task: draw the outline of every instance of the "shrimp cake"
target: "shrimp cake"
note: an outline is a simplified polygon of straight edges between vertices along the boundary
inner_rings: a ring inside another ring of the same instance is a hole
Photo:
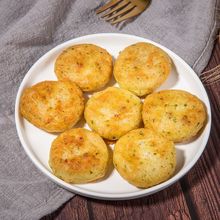
[[[80,119],[83,113],[84,107],[84,100],[82,92],[78,86],[74,82],[48,81],[43,81],[35,85],[24,90],[20,100],[20,111],[21,115],[31,123],[36,126],[48,132],[61,132],[74,126]]]
[[[56,60],[55,65],[55,72],[58,80],[69,80],[74,82],[84,91],[93,91],[101,88],[106,85],[110,78],[112,74],[113,66],[112,56],[104,49],[95,45],[91,44],[79,44],[68,48],[61,53]]]
[[[160,133],[170,140],[176,142],[180,142],[187,141],[191,139],[196,136],[205,124],[207,115],[205,106],[201,100],[188,92],[180,90],[164,90],[150,95],[145,98],[144,102],[142,115],[145,126],[149,126],[150,125]]]
[[[130,92],[126,90],[114,87],[110,87],[105,90],[100,92],[95,93],[88,101],[85,108],[84,114],[86,121],[90,128],[97,132],[101,136],[107,139],[111,140],[115,140],[117,139],[126,133],[131,130],[139,127],[141,120],[141,116],[142,104],[140,99],[136,96]]]
[[[132,92],[138,96],[142,96],[151,93],[163,83],[168,77],[171,71],[171,61],[168,55],[161,49],[149,43],[140,42],[133,45],[127,47],[121,52],[116,60],[114,68],[114,75],[116,80],[122,88],[126,89]]]
[[[130,183],[138,187],[143,188],[147,188],[155,185],[165,181],[171,177],[174,172],[176,165],[176,151],[173,142],[168,140],[154,130],[149,128],[140,128],[129,132],[125,135],[120,138],[116,143],[113,154],[113,162],[116,169],[122,177]]]
[[[107,171],[109,158],[109,154],[108,149],[104,141],[99,135],[94,132],[81,128],[77,128],[66,131],[58,136],[52,143],[50,151],[49,164],[55,176],[65,181],[65,182],[78,184],[85,183],[97,180],[105,176]]]

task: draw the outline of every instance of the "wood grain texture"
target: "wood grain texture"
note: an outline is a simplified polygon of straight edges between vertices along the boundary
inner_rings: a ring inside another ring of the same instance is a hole
[[[209,140],[206,148],[203,154],[192,170],[181,180],[181,184],[184,189],[184,194],[188,195],[193,203],[193,208],[192,206],[193,214],[201,219],[220,219],[220,154],[220,82],[219,82],[206,87],[210,100],[212,112],[212,126]],[[216,66],[220,63],[220,44],[216,43],[211,59],[208,65],[205,70],[208,70]]]
[[[190,216],[185,199],[180,186],[178,182],[171,187],[167,189],[150,196],[138,199],[126,201],[117,201],[113,202],[107,201],[87,200],[91,205],[93,215],[93,219],[99,220],[106,219],[121,219],[125,220],[142,219],[156,219],[154,220],[161,219],[190,219]]]
[[[212,128],[208,144],[202,156],[190,172],[178,182],[166,189],[153,195],[138,199],[126,201],[103,201],[85,198],[80,196],[76,196],[65,205],[54,213],[43,218],[45,220],[54,219],[58,220],[69,219],[89,219],[93,220],[117,219],[124,220],[135,219],[139,220],[144,219],[154,220],[166,219],[170,220],[191,219],[214,220],[220,219],[220,136],[220,82],[206,87],[210,99],[212,111]],[[205,70],[208,70],[216,66],[220,63],[220,45],[217,41],[210,61]]]

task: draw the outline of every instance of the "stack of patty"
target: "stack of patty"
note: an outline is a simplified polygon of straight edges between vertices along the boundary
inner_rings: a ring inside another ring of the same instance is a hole
[[[188,92],[180,90],[166,90],[153,93],[168,77],[172,69],[172,62],[168,55],[161,49],[152,44],[140,42],[129,46],[120,53],[115,62],[114,69],[111,55],[104,49],[98,46],[90,44],[74,45],[66,49],[57,57],[54,70],[59,81],[44,81],[30,87],[24,91],[20,101],[20,109],[21,115],[34,125],[48,132],[63,132],[53,141],[50,152],[49,164],[54,174],[65,181],[72,183],[85,183],[102,179],[106,177],[110,162],[109,149],[104,140],[117,141],[114,147],[113,156],[113,164],[121,176],[130,183],[138,187],[147,188],[167,180],[174,174],[176,163],[176,152],[174,143],[191,140],[196,137],[204,126],[206,119],[206,109],[201,100]],[[83,115],[83,110],[85,119],[92,131],[82,128],[73,128]],[[113,72],[120,88],[106,86],[111,77]],[[93,94],[87,102],[84,109],[84,101],[83,92],[93,92],[105,88]],[[145,97],[143,105],[140,97]],[[141,123],[143,118],[144,128]]]

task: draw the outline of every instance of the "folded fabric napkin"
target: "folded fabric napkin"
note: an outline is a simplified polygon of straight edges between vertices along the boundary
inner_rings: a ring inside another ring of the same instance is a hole
[[[62,204],[71,198],[73,194],[59,187],[38,171],[26,155],[19,141],[16,131],[14,117],[14,109],[16,94],[22,80],[30,67],[46,52],[55,46],[67,40],[80,36],[94,33],[107,32],[117,32],[133,34],[153,40],[167,47],[175,52],[193,67],[195,71],[199,74],[206,65],[209,59],[217,29],[216,10],[219,4],[217,0],[181,0],[169,0],[165,1],[153,0],[149,8],[132,22],[126,24],[120,29],[105,22],[95,15],[95,10],[106,2],[98,0],[23,0],[12,0],[10,1],[0,1],[0,123],[1,127],[0,140],[0,219],[37,219],[55,210]]]

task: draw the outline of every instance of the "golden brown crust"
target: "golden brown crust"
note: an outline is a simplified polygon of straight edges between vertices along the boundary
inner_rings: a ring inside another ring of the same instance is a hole
[[[159,134],[152,129],[148,128],[142,128],[140,129],[132,130],[125,135],[120,138],[116,143],[113,154],[113,162],[115,167],[121,176],[130,183],[138,187],[147,188],[160,183],[168,179],[173,173],[175,169],[176,163],[176,153],[173,142],[169,141]]]
[[[20,100],[20,111],[21,115],[34,125],[48,132],[61,132],[72,127],[78,122],[82,115],[84,108],[84,100],[82,92],[76,84],[72,82],[45,81],[44,81],[35,85],[24,90]]]
[[[167,138],[175,142],[180,142],[189,140],[193,137],[196,136],[201,129],[204,125],[206,120],[206,110],[204,104],[195,96],[185,91],[179,90],[165,90],[157,93],[154,93],[146,97],[144,102],[142,115],[145,126],[151,126]]]
[[[101,136],[107,139],[111,140],[115,140],[117,139],[126,133],[131,130],[139,127],[141,120],[141,115],[142,105],[141,101],[138,97],[126,90],[113,87],[110,87],[105,90],[94,94],[89,100],[86,105],[85,109],[84,114],[87,124]]]
[[[166,80],[168,76],[171,71],[171,61],[168,55],[161,49],[149,43],[140,42],[133,45],[127,47],[121,52],[116,60],[114,68],[114,75],[117,81],[121,87],[130,91],[139,96],[143,96],[152,92],[157,88]]]
[[[69,130],[61,134],[53,141],[50,152],[49,164],[54,174],[55,175],[60,178],[67,182],[79,184],[80,183],[85,183],[97,180],[105,176],[108,166],[109,155],[107,147],[105,143],[99,135],[94,132],[81,128]]]
[[[55,65],[55,72],[59,80],[70,80],[74,82],[84,91],[93,91],[102,88],[110,79],[112,72],[113,67],[111,55],[104,49],[95,45],[91,44],[79,44],[68,48],[61,53],[56,60]]]

